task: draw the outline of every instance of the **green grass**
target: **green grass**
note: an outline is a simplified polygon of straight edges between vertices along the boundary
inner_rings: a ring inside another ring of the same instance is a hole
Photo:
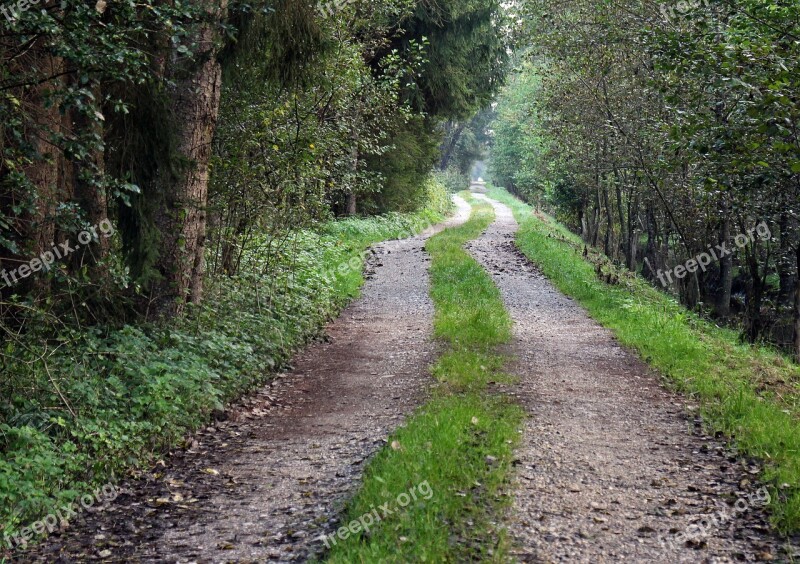
[[[431,371],[441,383],[433,392],[433,398],[389,438],[389,445],[372,460],[366,471],[362,488],[348,506],[343,523],[355,521],[382,504],[396,500],[398,496],[421,483],[430,485],[431,499],[419,500],[382,520],[367,533],[363,531],[335,543],[327,557],[330,562],[457,562],[477,560],[506,560],[506,539],[493,522],[508,499],[504,493],[522,415],[521,408],[487,389],[488,382],[509,380],[502,372],[506,359],[493,351],[496,346],[510,341],[511,320],[489,275],[462,248],[466,242],[479,236],[495,217],[490,205],[475,205],[469,222],[431,237],[426,247],[431,255],[431,294],[436,307],[435,335],[449,346]]]
[[[517,240],[518,247],[544,274],[560,290],[580,302],[596,320],[613,331],[621,343],[635,350],[649,363],[660,371],[676,389],[696,399],[702,408],[707,425],[731,437],[740,451],[764,461],[763,479],[773,487],[771,509],[775,526],[784,533],[797,532],[800,528],[800,425],[797,390],[800,379],[800,368],[771,349],[741,345],[735,332],[716,327],[688,311],[673,299],[630,272],[614,268],[619,284],[610,285],[598,279],[593,262],[583,257],[584,246],[580,239],[545,215],[532,213],[532,209],[503,190],[493,188],[489,196],[511,206],[520,225]],[[595,252],[589,252],[596,264],[602,260]],[[613,268],[607,263],[604,270]]]

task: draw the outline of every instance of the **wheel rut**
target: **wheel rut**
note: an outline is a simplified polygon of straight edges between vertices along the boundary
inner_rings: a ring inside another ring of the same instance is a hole
[[[193,436],[190,447],[171,456],[141,478],[124,485],[124,492],[114,503],[73,523],[73,527],[24,555],[24,561],[67,562],[284,562],[305,561],[318,555],[323,546],[320,537],[335,531],[337,516],[359,482],[365,461],[385,444],[385,439],[424,398],[432,381],[427,370],[438,352],[431,336],[434,309],[428,294],[428,259],[423,247],[427,237],[469,219],[470,206],[457,197],[458,213],[450,220],[409,239],[385,242],[374,247],[362,295],[326,328],[326,340],[311,345],[295,358],[292,369],[226,411],[222,419]]]
[[[524,562],[736,562],[781,559],[781,541],[771,534],[763,507],[764,494],[754,482],[760,468],[754,463],[737,457],[726,445],[701,433],[702,423],[685,399],[666,390],[658,376],[637,357],[617,343],[611,333],[589,318],[584,309],[555,289],[515,247],[516,222],[509,207],[476,194],[493,205],[497,219],[481,238],[467,245],[469,252],[492,274],[515,324],[512,348],[516,358],[511,370],[521,381],[505,391],[516,396],[529,413],[519,451],[508,528],[516,547],[514,556]]]

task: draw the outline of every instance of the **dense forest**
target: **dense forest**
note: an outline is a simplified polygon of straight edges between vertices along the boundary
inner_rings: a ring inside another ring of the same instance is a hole
[[[468,116],[487,104],[501,79],[506,51],[497,5],[459,2],[417,6],[414,1],[382,3],[377,9],[350,2],[315,8],[304,2],[230,3],[99,3],[74,2],[21,11],[4,23],[2,62],[3,163],[2,260],[9,277],[2,297],[25,296],[34,304],[65,291],[81,295],[76,317],[85,320],[171,317],[183,311],[185,303],[201,304],[206,275],[239,272],[241,254],[256,232],[276,240],[289,227],[312,225],[331,215],[415,210],[424,203],[423,182],[438,157],[443,122]],[[93,226],[91,239],[75,250],[55,247]],[[21,323],[26,311],[4,302],[4,321]],[[108,220],[120,234],[114,239],[95,231]],[[50,253],[66,255],[56,264]],[[28,257],[41,258],[29,268]]]
[[[491,169],[496,182],[557,213],[557,217],[619,264],[641,273],[658,287],[676,294],[687,307],[706,311],[721,323],[741,327],[745,342],[770,341],[800,356],[800,226],[797,207],[800,202],[800,145],[798,83],[800,76],[800,6],[792,1],[615,2],[572,0],[563,3],[525,2],[522,19],[531,47],[515,55],[513,79],[497,103]]]

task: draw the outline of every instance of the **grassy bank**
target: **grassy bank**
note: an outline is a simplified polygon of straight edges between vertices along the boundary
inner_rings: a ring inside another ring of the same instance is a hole
[[[108,328],[62,329],[58,334],[34,328],[8,345],[4,353],[0,386],[0,536],[16,533],[44,515],[101,485],[148,465],[210,419],[213,412],[267,380],[300,347],[317,334],[325,322],[337,314],[346,302],[356,295],[362,282],[361,263],[366,247],[376,242],[411,234],[441,219],[450,205],[445,191],[437,189],[434,205],[420,213],[331,222],[315,232],[296,232],[283,250],[266,256],[256,251],[245,257],[242,274],[209,280],[206,303],[172,326],[143,325]]]
[[[522,413],[519,407],[487,391],[487,382],[508,379],[501,371],[506,359],[494,352],[495,346],[510,341],[511,320],[488,273],[461,248],[468,241],[475,238],[493,221],[494,213],[489,205],[475,205],[470,220],[461,227],[449,229],[431,238],[426,247],[431,256],[431,295],[436,306],[435,335],[448,346],[432,371],[441,384],[434,389],[433,398],[407,421],[389,440],[389,446],[376,456],[365,471],[364,485],[347,508],[344,525],[357,520],[384,504],[396,507],[403,494],[423,484],[430,495],[416,500],[362,532],[335,541],[327,558],[332,562],[372,562],[405,561],[456,562],[486,559],[502,560],[506,544],[491,520],[505,502],[502,492],[507,480]]]
[[[800,407],[798,391],[800,368],[770,349],[746,346],[740,343],[735,332],[718,328],[688,311],[673,299],[631,273],[606,264],[601,268],[616,283],[610,284],[598,279],[596,266],[603,258],[591,252],[588,259],[583,256],[584,245],[579,238],[546,216],[532,213],[532,208],[500,189],[491,189],[489,196],[511,206],[520,225],[517,241],[520,250],[563,292],[579,301],[596,320],[613,330],[620,342],[636,350],[648,362],[665,375],[673,386],[696,399],[701,406],[708,425],[732,438],[740,451],[765,461],[763,479],[772,485],[773,500],[771,508],[776,526],[783,532],[800,532]]]

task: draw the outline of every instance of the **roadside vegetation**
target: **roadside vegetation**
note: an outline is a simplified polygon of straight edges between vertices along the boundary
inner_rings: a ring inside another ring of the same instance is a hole
[[[348,506],[342,524],[349,523],[426,480],[433,493],[430,499],[417,501],[380,522],[368,533],[361,532],[333,546],[327,559],[332,562],[378,562],[399,561],[458,562],[482,560],[503,560],[508,544],[494,521],[508,500],[505,493],[522,415],[521,408],[500,395],[491,393],[491,383],[510,380],[502,370],[507,359],[495,349],[511,339],[511,321],[490,275],[462,248],[493,222],[494,212],[488,204],[475,204],[469,222],[432,237],[425,246],[431,256],[431,294],[436,308],[435,333],[446,349],[432,370],[439,383],[432,389],[432,399],[389,438],[389,444],[369,463],[361,489]]]
[[[583,305],[595,319],[612,330],[621,343],[636,350],[645,360],[665,375],[672,386],[697,400],[709,430],[722,432],[733,441],[738,451],[763,461],[763,480],[770,485],[773,502],[770,507],[778,530],[789,533],[800,531],[800,367],[771,348],[743,344],[735,331],[721,328],[688,311],[674,298],[653,288],[647,281],[622,267],[615,266],[602,254],[585,246],[581,239],[551,218],[522,202],[503,189],[492,188],[489,196],[511,206],[520,227],[517,237],[517,246],[557,288]]]
[[[429,190],[430,207],[416,213],[331,221],[317,229],[293,232],[285,252],[273,253],[267,261],[261,252],[246,255],[239,275],[219,279],[209,286],[205,303],[191,308],[180,322],[168,327],[152,324],[116,328],[97,326],[82,332],[65,327],[48,341],[46,332],[21,338],[5,350],[22,360],[6,369],[0,387],[3,420],[0,424],[0,522],[5,533],[13,534],[56,507],[71,502],[94,487],[119,479],[129,472],[152,463],[228,403],[270,378],[290,357],[291,353],[317,335],[325,322],[336,315],[347,302],[356,296],[362,283],[362,259],[368,246],[379,241],[410,235],[442,219],[452,206],[443,187],[430,183]],[[44,350],[33,347],[38,337],[49,343]],[[47,371],[38,371],[40,355],[45,356]],[[24,384],[26,395],[10,393]]]
[[[800,3],[786,0],[682,1],[594,0],[524,0],[518,5],[522,48],[515,53],[515,68],[497,101],[489,172],[492,180],[535,205],[545,206],[557,219],[611,259],[675,295],[682,304],[738,331],[747,343],[771,343],[800,358],[800,63]],[[731,247],[736,236],[746,233],[764,221],[771,234],[709,264],[669,277],[664,274],[722,243]]]

